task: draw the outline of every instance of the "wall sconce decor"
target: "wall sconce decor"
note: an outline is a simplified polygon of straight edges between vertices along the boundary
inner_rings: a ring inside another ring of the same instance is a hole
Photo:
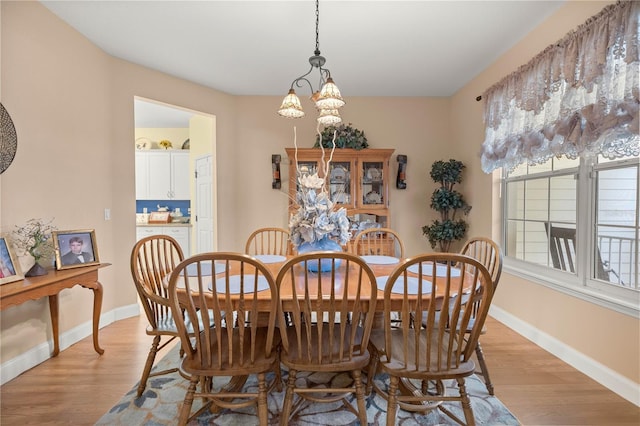
[[[398,170],[396,184],[397,189],[407,189],[406,179],[407,155],[397,155],[398,166]]]
[[[14,159],[17,149],[17,136],[14,124],[10,116],[2,103],[0,103],[0,174],[2,174],[10,165]]]
[[[272,189],[281,189],[280,165],[281,161],[281,155],[274,154],[272,157]]]

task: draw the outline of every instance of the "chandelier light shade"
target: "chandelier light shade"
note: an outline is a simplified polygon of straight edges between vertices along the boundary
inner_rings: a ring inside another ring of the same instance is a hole
[[[302,118],[305,114],[302,108],[300,101],[293,88],[292,88],[284,99],[278,111],[281,116],[288,118]]]
[[[295,92],[294,87],[301,87],[306,83],[309,87],[312,94],[311,98],[319,112],[318,122],[324,125],[334,125],[340,123],[342,120],[338,111],[345,103],[337,86],[331,77],[330,71],[322,66],[327,62],[324,57],[320,55],[319,44],[319,0],[316,0],[316,41],[314,55],[308,59],[311,66],[307,73],[297,78],[292,82],[291,87],[287,95],[284,99],[277,113],[285,118],[300,118],[305,115],[298,97]],[[313,69],[318,69],[320,76],[320,87],[316,91],[307,77],[315,70]]]
[[[332,77],[329,77],[320,92],[318,98],[315,102],[317,108],[321,110],[326,109],[337,109],[342,107],[345,103],[341,96],[340,92],[338,88],[333,81]]]
[[[319,115],[317,119],[318,122],[326,126],[331,125],[339,124],[342,120],[339,113],[338,109],[319,109]]]

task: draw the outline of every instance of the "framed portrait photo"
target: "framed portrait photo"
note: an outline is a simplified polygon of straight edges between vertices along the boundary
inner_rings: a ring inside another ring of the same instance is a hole
[[[56,269],[59,270],[93,265],[99,263],[98,249],[94,230],[72,230],[68,231],[54,231],[52,232],[56,258]]]
[[[3,284],[19,280],[24,278],[19,265],[11,250],[8,242],[6,238],[0,236],[0,285]]]

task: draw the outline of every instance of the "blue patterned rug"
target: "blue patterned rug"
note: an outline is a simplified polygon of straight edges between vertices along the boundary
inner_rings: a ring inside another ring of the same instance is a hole
[[[175,425],[189,382],[176,373],[151,378],[144,393],[140,398],[136,398],[137,384],[112,408],[98,420],[97,425]],[[492,425],[521,425],[516,417],[495,397],[489,395],[482,381],[475,376],[467,378],[467,386],[477,424]],[[341,402],[330,404],[303,404],[288,423],[292,426],[312,426],[325,425],[342,426],[359,424],[355,415],[344,407]],[[212,414],[207,410],[196,419],[190,425],[258,425],[255,407],[235,410],[223,410],[219,413]],[[453,420],[437,409],[426,413],[412,413],[399,409],[396,421],[396,425],[443,425],[456,424]],[[373,392],[367,399],[368,420],[370,425],[384,425],[386,421],[386,401],[379,395]],[[271,391],[269,395],[269,425],[278,425],[284,392],[284,385],[282,392]],[[325,383],[332,381],[350,380],[347,374],[336,375],[319,374],[307,375],[299,374],[299,379],[312,383]],[[178,347],[176,346],[159,362],[155,369],[165,369],[178,363]],[[447,403],[446,406],[455,414],[464,419],[460,403]],[[257,388],[255,378],[250,378],[244,387],[248,390]],[[202,406],[202,399],[195,399],[192,409],[192,413]],[[380,386],[385,377],[381,375],[375,378]],[[351,396],[350,402],[356,408],[355,399]],[[227,382],[228,378],[219,380],[222,384]],[[283,378],[286,379],[286,370],[282,370]]]

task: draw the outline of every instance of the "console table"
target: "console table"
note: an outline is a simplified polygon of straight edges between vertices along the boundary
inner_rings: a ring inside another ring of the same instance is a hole
[[[110,265],[110,263],[102,263],[88,266],[61,270],[50,269],[46,275],[34,277],[27,277],[22,280],[0,285],[0,310],[23,303],[30,300],[36,300],[48,295],[52,326],[54,345],[52,356],[56,357],[59,353],[58,295],[61,290],[79,285],[85,288],[92,289],[94,294],[93,317],[93,342],[95,351],[99,354],[103,354],[104,350],[99,346],[98,339],[99,322],[101,311],[103,292],[102,286],[98,279],[98,269]]]

